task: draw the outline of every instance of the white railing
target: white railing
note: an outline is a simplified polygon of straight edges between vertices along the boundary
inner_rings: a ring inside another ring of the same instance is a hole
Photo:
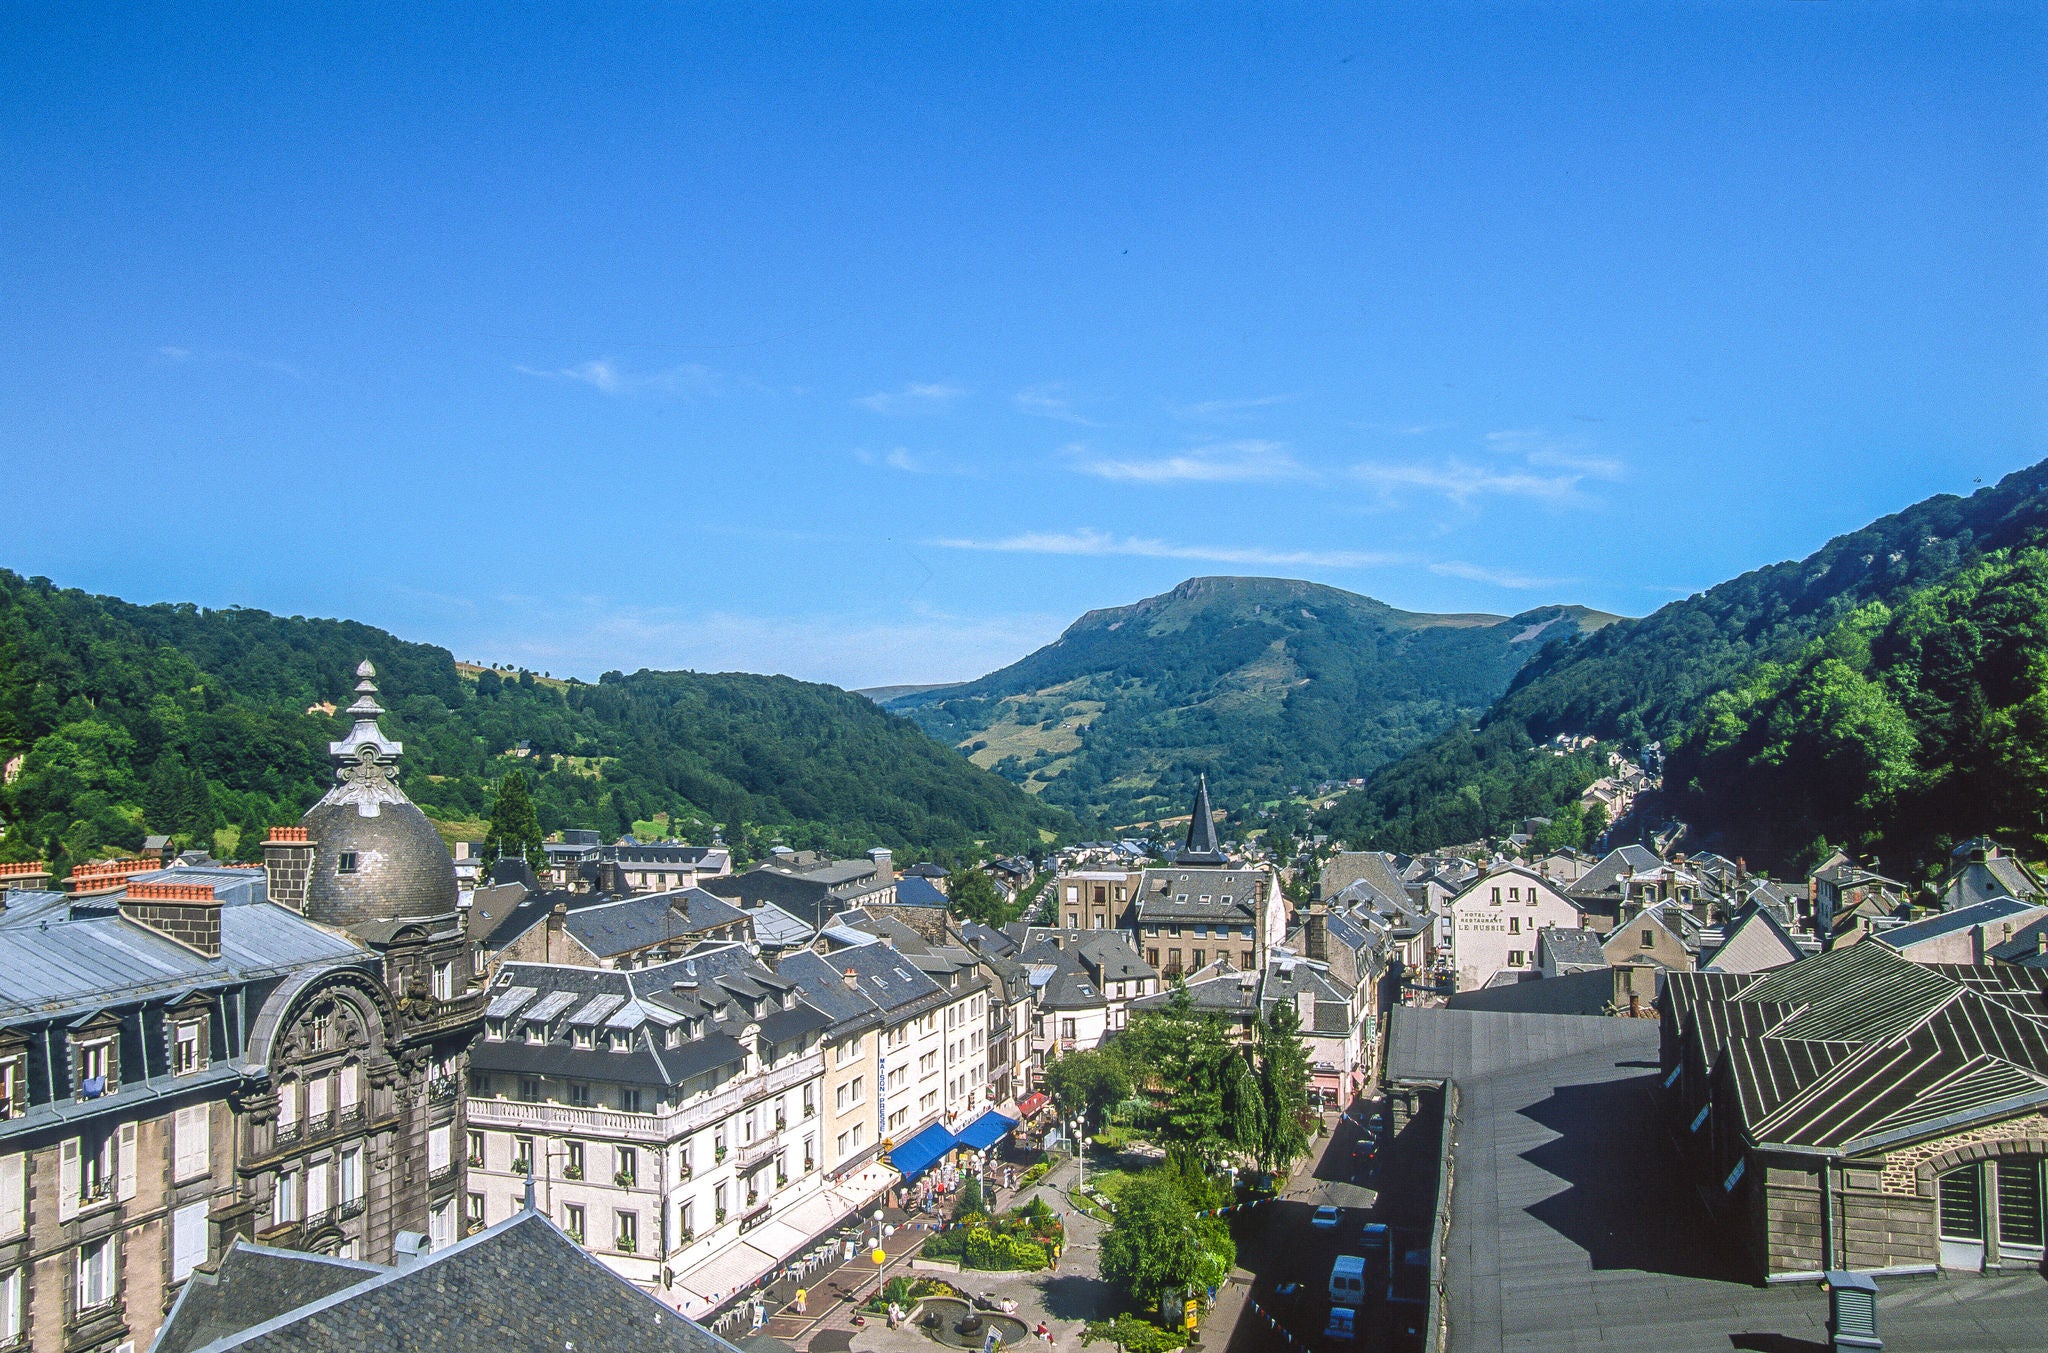
[[[634,1113],[618,1110],[478,1097],[468,1101],[468,1119],[474,1125],[504,1128],[524,1128],[589,1135],[622,1134],[645,1141],[669,1141],[728,1118],[749,1104],[783,1092],[823,1074],[822,1053],[789,1060],[754,1078],[736,1080],[708,1095],[700,1095],[675,1108],[658,1113]]]
[[[623,1134],[655,1141],[666,1140],[671,1127],[660,1115],[629,1113],[622,1111],[510,1100],[476,1098],[468,1103],[468,1120],[474,1125],[566,1132],[588,1135]]]

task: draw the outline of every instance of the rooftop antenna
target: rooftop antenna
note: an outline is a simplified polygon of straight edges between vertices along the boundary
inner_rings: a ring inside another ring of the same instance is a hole
[[[537,1210],[536,1201],[536,1189],[532,1158],[530,1154],[527,1161],[527,1169],[524,1187],[524,1211],[533,1212]]]

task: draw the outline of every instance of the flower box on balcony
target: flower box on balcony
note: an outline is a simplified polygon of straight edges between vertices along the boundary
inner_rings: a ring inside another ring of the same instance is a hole
[[[622,1236],[617,1238],[616,1248],[619,1252],[629,1254],[636,1252],[637,1242],[632,1236]]]
[[[584,1169],[580,1166],[571,1164],[564,1167],[564,1178],[573,1181],[581,1180],[584,1176]]]
[[[616,1173],[614,1177],[615,1186],[622,1188],[632,1188],[635,1184],[635,1177],[632,1172],[621,1170]]]

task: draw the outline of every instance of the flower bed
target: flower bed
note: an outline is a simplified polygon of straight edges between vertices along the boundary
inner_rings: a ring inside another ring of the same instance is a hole
[[[1035,1271],[1049,1267],[1052,1255],[1065,1245],[1064,1229],[1052,1210],[1040,1199],[995,1218],[980,1213],[926,1239],[921,1255],[932,1259],[959,1258],[964,1268],[989,1271]]]

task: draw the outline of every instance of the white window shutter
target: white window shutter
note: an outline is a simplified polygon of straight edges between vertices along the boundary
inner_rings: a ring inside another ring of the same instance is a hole
[[[175,1175],[181,1180],[205,1174],[210,1171],[210,1112],[208,1104],[200,1104],[179,1109],[174,1120],[175,1143]]]
[[[65,1138],[60,1147],[60,1176],[58,1192],[58,1214],[60,1220],[69,1220],[76,1216],[79,1206],[82,1181],[80,1138]]]
[[[207,1202],[199,1201],[180,1208],[173,1213],[173,1280],[182,1280],[208,1259],[207,1222]]]
[[[0,1156],[0,1237],[10,1237],[21,1234],[26,1228],[24,1153],[18,1152]]]
[[[137,1126],[134,1122],[120,1125],[118,1133],[117,1158],[116,1162],[117,1176],[116,1197],[122,1201],[132,1200],[137,1190]]]
[[[448,1167],[451,1156],[451,1128],[447,1126],[439,1126],[430,1129],[428,1144],[428,1164],[430,1172],[438,1172]]]

